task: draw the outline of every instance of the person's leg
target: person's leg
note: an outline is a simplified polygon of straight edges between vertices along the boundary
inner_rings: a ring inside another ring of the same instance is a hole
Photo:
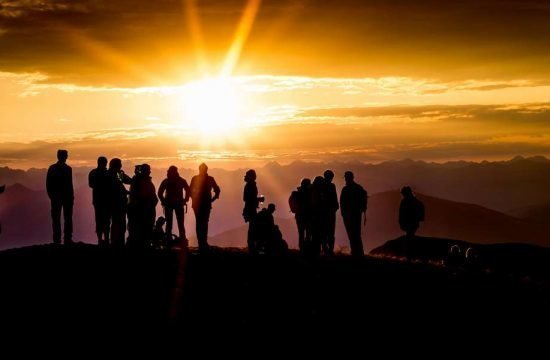
[[[364,256],[363,244],[361,234],[361,213],[354,215],[351,220],[351,236],[353,240],[351,245],[352,249],[352,255],[355,256],[360,257]]]
[[[101,214],[101,210],[99,205],[94,205],[95,225],[96,223],[95,229],[97,237],[98,245],[101,245],[103,240],[103,231]]]
[[[64,202],[63,206],[64,224],[64,242],[66,245],[72,243],[73,227],[73,201],[71,200],[69,201]]]
[[[110,210],[108,206],[106,205],[102,205],[101,208],[101,230],[103,237],[103,243],[108,246],[110,235],[109,237],[110,229]]]
[[[336,217],[336,213],[331,211],[328,215],[327,222],[327,238],[328,252],[331,254],[335,253],[334,252],[335,240],[335,229]]]
[[[177,206],[174,210],[176,218],[177,225],[180,239],[184,241],[185,241],[186,237],[186,233],[184,225],[184,207],[182,206]]]
[[[125,242],[126,220],[126,211],[119,209],[113,211],[112,217],[111,234],[111,240],[113,247],[122,248]]]
[[[305,247],[305,237],[306,227],[305,222],[302,217],[301,218],[298,214],[295,218],[298,230],[298,240],[299,250],[303,253],[305,250],[304,245]]]
[[[61,201],[55,200],[51,200],[51,217],[52,221],[53,241],[54,244],[61,244],[61,219],[60,221],[62,205]]]
[[[196,226],[197,232],[197,236],[199,248],[200,252],[208,249],[208,244],[207,240],[208,236],[208,224],[209,220],[210,210],[205,210],[199,209],[196,213],[196,220],[197,224]]]
[[[165,231],[167,239],[171,240],[172,238],[173,217],[173,209],[170,207],[166,206],[165,209],[165,218],[166,220]]]

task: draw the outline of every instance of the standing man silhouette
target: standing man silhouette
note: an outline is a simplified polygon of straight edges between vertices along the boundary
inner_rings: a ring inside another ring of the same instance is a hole
[[[350,242],[351,252],[352,256],[359,257],[364,255],[363,245],[361,235],[361,222],[362,214],[366,212],[368,195],[365,189],[354,181],[354,174],[350,171],[346,171],[344,176],[346,184],[342,190],[340,200],[340,208],[347,234]]]
[[[131,184],[131,178],[122,171],[122,161],[118,158],[114,158],[110,160],[108,170],[110,182],[110,205],[111,227],[111,242],[113,247],[120,248],[124,247],[125,243],[126,223],[126,219],[128,207],[128,195],[129,193],[124,184]]]
[[[327,247],[323,248],[323,252],[330,255],[334,253],[335,237],[336,213],[338,211],[339,207],[337,192],[336,188],[334,183],[332,183],[334,177],[334,173],[330,170],[326,170],[324,173],[325,185],[325,196],[326,198],[325,203],[326,207],[325,211],[326,221],[327,222],[326,227],[327,235],[326,233]]]
[[[208,175],[208,168],[206,164],[202,163],[199,167],[199,174],[193,177],[190,184],[192,202],[192,206],[195,214],[196,222],[196,233],[200,252],[205,252],[208,250],[209,246],[207,242],[208,234],[208,224],[213,202],[219,198],[220,194],[220,189],[214,178]],[[214,196],[211,195],[213,191]]]
[[[46,184],[47,192],[51,202],[51,212],[53,235],[53,244],[61,244],[61,213],[63,210],[64,224],[64,242],[66,246],[72,243],[73,224],[72,220],[74,199],[74,193],[72,177],[72,168],[65,163],[68,157],[68,150],[57,150],[57,162],[49,167],[47,174]]]
[[[186,180],[179,175],[178,168],[175,166],[170,166],[167,172],[167,178],[162,181],[158,191],[158,196],[164,209],[164,213],[166,222],[166,235],[170,241],[172,238],[173,215],[175,212],[177,225],[179,233],[179,238],[182,244],[187,244],[187,239],[184,224],[184,205],[188,202],[190,195],[190,189]]]
[[[93,204],[95,212],[96,232],[98,240],[98,245],[108,245],[110,237],[109,235],[110,229],[110,192],[111,180],[107,168],[108,161],[106,157],[102,156],[97,159],[97,168],[90,171],[88,178],[89,187],[92,188]]]

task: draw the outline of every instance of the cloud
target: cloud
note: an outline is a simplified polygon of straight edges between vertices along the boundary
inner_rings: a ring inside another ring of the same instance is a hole
[[[550,36],[550,5],[545,1],[468,0],[459,2],[443,2],[436,0],[397,0],[389,2],[373,0],[264,0],[240,59],[237,73],[300,75],[319,77],[388,77],[392,76],[441,79],[445,81],[461,81],[469,79],[531,79],[548,83],[550,79],[550,51],[546,41]],[[9,0],[0,2],[0,71],[19,72],[41,72],[48,75],[51,82],[122,86],[147,86],[181,82],[201,75],[199,68],[204,67],[213,73],[219,70],[233,39],[237,23],[243,11],[244,1],[196,1],[205,64],[197,64],[197,50],[193,45],[198,35],[192,33],[187,9],[181,0],[115,0],[61,0]],[[442,91],[428,88],[427,93]]]
[[[298,121],[282,122],[244,129],[239,134],[238,141],[219,141],[206,146],[191,132],[179,128],[156,124],[140,128],[122,128],[88,132],[54,140],[25,143],[0,143],[0,162],[21,167],[44,166],[51,162],[57,148],[68,148],[71,154],[71,159],[79,164],[93,165],[98,155],[115,156],[136,161],[146,161],[164,166],[174,162],[183,163],[194,163],[205,160],[245,166],[250,162],[308,160],[376,161],[407,158],[438,161],[454,159],[498,159],[509,158],[519,154],[528,155],[550,155],[550,103],[531,104],[470,105],[456,106],[402,106],[353,109],[324,109],[310,110],[302,114],[302,118],[309,118],[308,122]]]

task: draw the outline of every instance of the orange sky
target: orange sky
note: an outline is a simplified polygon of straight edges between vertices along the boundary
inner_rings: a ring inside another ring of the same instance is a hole
[[[252,162],[306,160],[377,161],[409,157],[428,160],[509,158],[515,155],[550,155],[550,48],[546,45],[550,34],[550,5],[544,1],[465,1],[448,3],[432,0],[407,1],[343,0],[275,1],[245,0],[214,1],[184,0],[68,1],[9,0],[0,2],[0,105],[3,131],[0,135],[0,165],[15,167],[46,166],[59,146],[70,149],[72,164],[90,165],[99,154],[160,163],[210,161],[230,168]]]

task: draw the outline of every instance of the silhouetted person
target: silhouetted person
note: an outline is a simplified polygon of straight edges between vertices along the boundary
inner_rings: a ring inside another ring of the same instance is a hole
[[[164,227],[166,223],[166,219],[162,216],[161,216],[156,219],[151,241],[153,248],[160,249],[168,246],[168,239],[165,232]]]
[[[53,241],[56,245],[61,243],[61,213],[63,210],[64,224],[64,243],[67,245],[72,243],[73,224],[72,219],[74,199],[74,193],[72,177],[72,168],[66,164],[68,153],[66,150],[58,150],[57,155],[58,161],[49,167],[47,174],[46,184],[47,192],[51,202],[51,213],[53,233]]]
[[[199,251],[203,252],[208,250],[208,244],[207,240],[208,236],[208,226],[210,214],[212,207],[212,203],[220,197],[220,189],[214,178],[208,175],[208,168],[206,164],[202,163],[199,167],[199,174],[192,178],[190,186],[192,202],[192,206],[195,214],[196,222],[196,233],[199,247]],[[214,196],[211,195],[213,191]]]
[[[326,208],[325,183],[324,178],[320,176],[316,176],[311,186],[311,238],[312,242],[311,251],[311,255],[319,255],[320,253],[321,247],[326,248],[327,246],[327,229]]]
[[[311,245],[311,189],[311,180],[307,178],[303,178],[298,188],[292,192],[289,198],[289,205],[292,213],[294,213],[298,231],[299,247],[301,253],[307,252],[307,247]]]
[[[362,214],[366,212],[368,195],[365,189],[354,181],[354,174],[350,171],[346,171],[344,176],[346,184],[342,190],[340,198],[340,210],[349,239],[352,256],[363,256],[364,254],[363,245],[361,235],[361,226]]]
[[[151,170],[149,164],[144,164],[137,167],[135,176],[132,179],[130,187],[130,199],[129,206],[131,210],[129,214],[129,232],[128,245],[137,248],[144,248],[151,242],[154,225],[156,218],[156,207],[158,200],[155,187],[152,181],[151,174]]]
[[[277,255],[285,253],[288,249],[288,246],[281,233],[279,227],[275,225],[273,215],[276,209],[275,204],[269,204],[267,208],[262,209],[256,216],[257,246],[257,250],[271,255]]]
[[[1,185],[3,186],[0,186],[0,194],[2,194],[5,190],[5,185]],[[2,232],[2,228],[0,223],[0,235]]]
[[[97,161],[98,166],[89,173],[88,180],[89,186],[92,190],[93,204],[95,212],[96,232],[98,240],[98,245],[109,245],[110,231],[110,194],[111,180],[107,168],[108,161],[106,157],[100,156]]]
[[[323,248],[323,252],[327,254],[334,254],[335,236],[336,214],[339,208],[339,204],[338,200],[337,191],[334,183],[332,183],[334,177],[334,173],[330,170],[326,170],[324,173],[325,187],[325,204],[326,232],[326,248]]]
[[[248,249],[251,254],[257,254],[257,246],[256,227],[255,229],[257,210],[259,208],[259,204],[265,200],[263,197],[258,197],[258,191],[256,181],[257,176],[255,170],[252,169],[247,171],[244,177],[245,185],[243,193],[244,208],[242,214],[244,221],[249,223],[249,226],[247,239]]]
[[[124,246],[125,242],[126,222],[126,218],[128,207],[128,192],[124,185],[125,184],[131,184],[131,178],[125,174],[122,168],[121,160],[117,158],[112,158],[109,163],[109,167],[108,171],[110,180],[110,203],[111,225],[111,242],[114,247],[120,248]]]
[[[179,233],[179,237],[184,244],[187,240],[184,224],[184,208],[190,196],[190,189],[187,181],[180,176],[176,166],[170,166],[167,172],[167,178],[162,181],[158,191],[158,196],[163,207],[166,220],[166,234],[171,240],[172,234],[173,216],[175,212],[177,225]]]
[[[418,230],[420,221],[424,221],[424,204],[415,197],[412,190],[409,186],[406,186],[401,189],[401,193],[403,198],[400,205],[399,214],[399,223],[400,227],[406,234],[408,239],[414,238],[416,231]]]

